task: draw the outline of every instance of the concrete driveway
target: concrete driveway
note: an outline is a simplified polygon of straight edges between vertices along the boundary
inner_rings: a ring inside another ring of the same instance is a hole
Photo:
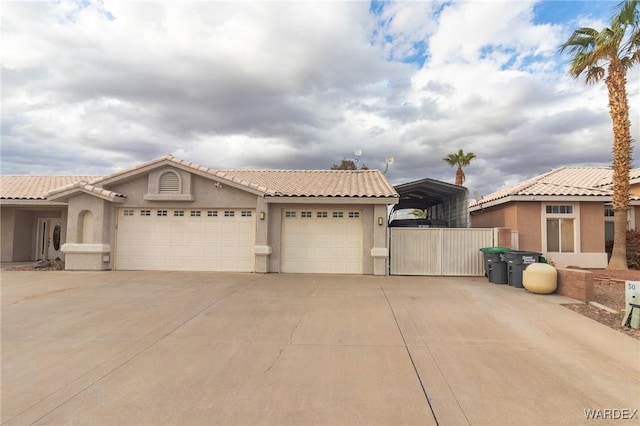
[[[450,278],[133,272],[2,272],[2,424],[187,424],[394,425],[599,424],[602,420],[587,420],[585,409],[600,417],[634,417],[630,422],[637,424],[640,406],[640,342],[558,305],[571,299],[530,294],[523,290],[488,283],[484,278]]]

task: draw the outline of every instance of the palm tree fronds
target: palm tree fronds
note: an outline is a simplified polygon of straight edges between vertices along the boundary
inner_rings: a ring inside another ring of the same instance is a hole
[[[638,26],[640,20],[639,15],[637,8],[638,4],[638,0],[625,0],[617,5],[615,11],[620,10],[612,16],[612,21],[617,21],[620,25],[625,26],[627,25]]]
[[[601,80],[604,76],[605,75],[605,71],[604,67],[590,67],[587,71],[585,78],[586,83],[592,84],[597,82]]]

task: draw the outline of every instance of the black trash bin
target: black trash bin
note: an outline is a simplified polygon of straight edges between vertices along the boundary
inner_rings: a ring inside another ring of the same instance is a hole
[[[529,264],[538,263],[542,254],[538,252],[524,251],[508,251],[504,253],[507,269],[507,280],[509,285],[519,288],[524,288],[523,283],[523,272]]]
[[[497,284],[508,284],[507,269],[507,265],[504,257],[504,253],[511,250],[510,248],[500,247],[486,247],[479,249],[483,254],[484,259],[485,275],[489,280],[491,282]]]

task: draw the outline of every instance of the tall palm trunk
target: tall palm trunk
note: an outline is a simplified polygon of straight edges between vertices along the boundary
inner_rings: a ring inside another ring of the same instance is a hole
[[[464,182],[465,178],[465,176],[462,166],[458,165],[458,167],[456,173],[455,181],[455,185],[462,186]]]
[[[630,190],[629,173],[631,166],[632,150],[630,128],[628,99],[625,88],[626,82],[626,70],[618,57],[611,59],[608,69],[608,75],[605,81],[608,89],[610,113],[613,124],[614,141],[613,146],[613,199],[614,221],[614,240],[612,256],[608,265],[608,269],[627,269],[626,250],[626,236],[627,214],[629,207],[629,194]]]

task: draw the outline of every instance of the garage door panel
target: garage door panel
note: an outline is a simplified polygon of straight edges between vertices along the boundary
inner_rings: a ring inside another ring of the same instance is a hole
[[[140,214],[143,209],[120,209],[118,213],[118,227],[116,245],[116,268],[124,270],[194,270],[251,272],[254,268],[253,247],[255,243],[255,214],[250,210],[250,216],[242,216],[240,210],[236,210],[234,214],[216,216],[212,210],[151,209],[147,215]],[[166,210],[166,213],[157,214],[157,210]]]
[[[284,212],[283,219],[281,247],[282,253],[281,268],[282,272],[299,273],[347,273],[362,274],[362,224],[360,210],[301,210],[291,209]],[[348,216],[352,211],[352,217]]]

